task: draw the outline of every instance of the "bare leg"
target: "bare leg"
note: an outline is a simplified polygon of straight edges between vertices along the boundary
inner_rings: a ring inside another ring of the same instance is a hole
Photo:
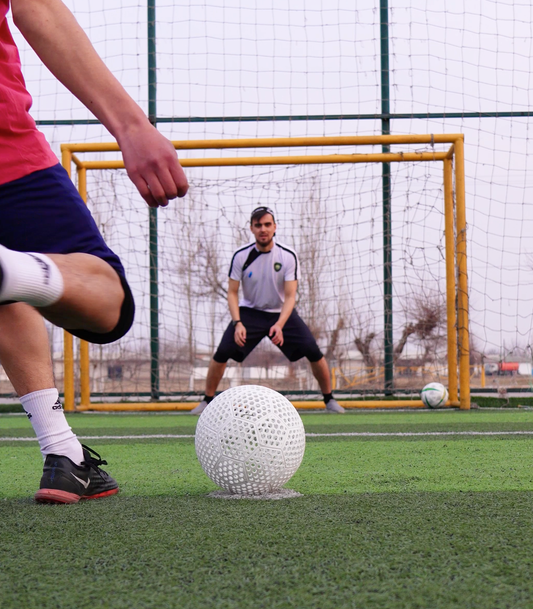
[[[324,357],[316,362],[310,362],[313,374],[318,382],[321,390],[324,395],[324,401],[326,405],[326,411],[334,413],[344,413],[345,411],[343,407],[335,400],[331,394],[332,390],[331,377],[328,365]]]
[[[73,433],[66,419],[58,399],[58,392],[55,386],[47,332],[41,315],[32,307],[22,302],[0,306],[0,360],[21,401],[36,434],[43,457],[49,454],[64,455],[69,457],[73,462],[79,464],[84,458],[81,444]]]
[[[55,387],[47,332],[43,320],[36,310],[24,303],[17,303],[0,306],[0,361],[17,394],[22,396],[32,392]]]
[[[51,322],[60,327],[68,329],[79,329],[102,333],[110,332],[115,328],[119,320],[122,303],[124,299],[124,292],[118,275],[110,265],[98,257],[87,254],[75,253],[66,255],[52,254],[48,255],[57,265],[63,277],[64,285],[63,295],[59,301],[51,306],[40,308],[40,313]]]
[[[117,326],[124,297],[124,293],[119,276],[107,262],[93,255],[79,253],[65,254],[45,254],[26,252],[19,252],[0,246],[0,288],[1,300],[5,302],[24,302],[33,306],[46,318],[57,326],[72,330],[80,329],[97,333],[106,333],[111,331]]]
[[[212,399],[222,378],[227,365],[226,363],[219,363],[212,359],[211,359],[207,373],[205,395]],[[206,407],[209,400],[203,399],[191,412],[191,414],[201,414]]]
[[[310,362],[311,368],[314,376],[318,383],[321,390],[323,394],[328,394],[332,391],[330,371],[327,363],[324,357],[316,362]]]
[[[209,396],[214,396],[214,395],[226,369],[227,363],[220,363],[212,359],[209,365],[206,382],[206,388],[205,393]]]

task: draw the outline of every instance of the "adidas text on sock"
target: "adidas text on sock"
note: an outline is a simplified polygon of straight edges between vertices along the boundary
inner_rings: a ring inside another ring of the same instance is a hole
[[[80,465],[84,459],[82,446],[67,421],[61,404],[58,398],[58,392],[56,388],[51,388],[29,393],[19,398],[35,432],[43,457],[49,454],[68,457],[75,465]]]
[[[0,302],[13,301],[25,302],[36,307],[43,307],[51,305],[58,301],[62,296],[64,287],[62,274],[51,258],[43,254],[35,253],[19,252],[0,246],[0,265],[2,272],[2,281],[0,285]]]

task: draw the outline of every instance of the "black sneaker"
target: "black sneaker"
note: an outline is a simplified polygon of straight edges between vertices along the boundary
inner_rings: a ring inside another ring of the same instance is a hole
[[[74,464],[67,456],[47,455],[45,462],[39,490],[35,495],[35,501],[42,503],[74,504],[83,499],[95,499],[109,496],[118,493],[118,483],[106,472],[99,467],[108,463],[101,459],[100,455],[83,444],[84,461],[79,466]]]

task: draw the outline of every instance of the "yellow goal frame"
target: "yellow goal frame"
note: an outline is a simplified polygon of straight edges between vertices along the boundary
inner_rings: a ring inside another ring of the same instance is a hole
[[[446,270],[446,291],[449,406],[470,409],[469,322],[464,157],[464,134],[427,134],[423,135],[403,135],[273,138],[175,141],[175,150],[208,150],[347,146],[429,144],[450,144],[448,151],[438,152],[362,153],[311,155],[193,158],[179,159],[183,167],[211,167],[234,166],[360,163],[423,162],[443,161]],[[65,331],[64,336],[64,406],[66,411],[102,410],[108,411],[163,410],[191,410],[197,404],[188,402],[91,403],[89,349],[88,343],[80,339],[79,373],[80,383],[80,402],[76,404],[73,336]],[[61,145],[62,164],[71,177],[73,163],[77,174],[77,186],[83,200],[87,202],[87,170],[124,169],[124,163],[120,160],[87,161],[80,158],[79,153],[120,152],[117,143],[74,143]],[[343,401],[343,405],[354,408],[424,407],[421,400],[353,400]],[[317,409],[318,401],[292,401],[296,407],[302,409]],[[455,215],[453,179],[455,174]]]

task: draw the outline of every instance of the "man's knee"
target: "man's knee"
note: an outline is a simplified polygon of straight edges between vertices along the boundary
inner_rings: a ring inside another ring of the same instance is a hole
[[[304,345],[303,349],[305,353],[305,356],[311,364],[317,363],[324,358],[323,354],[315,341],[309,341]]]
[[[133,324],[135,313],[135,304],[131,290],[125,278],[119,276],[123,296],[119,311],[118,320],[114,315],[115,323],[110,325],[109,331],[99,332],[95,330],[77,329],[70,329],[69,332],[82,339],[94,344],[106,344],[114,342],[124,336],[129,330]]]
[[[231,351],[218,348],[213,357],[213,361],[219,364],[226,364],[231,359],[241,364],[244,360],[244,354],[236,350]]]
[[[318,351],[313,351],[313,353],[311,354],[307,354],[306,356],[308,360],[311,364],[318,364],[324,357],[321,351],[318,348]]]
[[[213,356],[213,361],[217,364],[226,364],[229,358],[223,353],[221,353],[219,349],[218,349]]]

